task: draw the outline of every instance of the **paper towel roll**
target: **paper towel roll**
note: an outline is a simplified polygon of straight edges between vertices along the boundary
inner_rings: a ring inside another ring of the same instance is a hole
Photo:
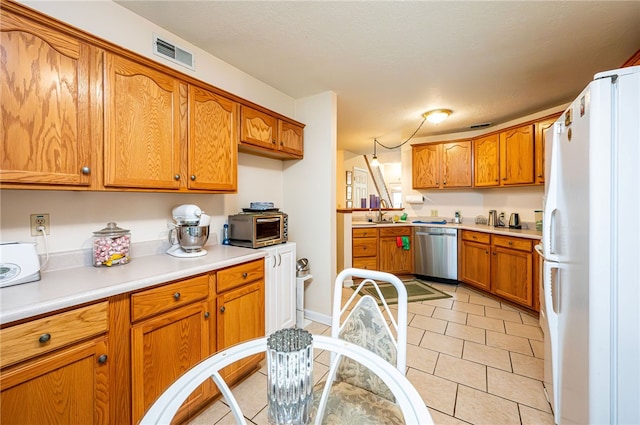
[[[405,199],[407,203],[424,203],[424,196],[420,195],[407,195]]]

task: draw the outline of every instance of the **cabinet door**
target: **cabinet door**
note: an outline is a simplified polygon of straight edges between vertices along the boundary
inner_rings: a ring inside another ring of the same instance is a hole
[[[209,333],[207,303],[202,302],[182,307],[132,326],[131,331],[132,409],[133,422],[137,423],[152,404],[179,376],[209,355]],[[195,390],[183,404],[176,417],[182,418],[189,413],[189,409],[203,403],[210,393],[212,387],[210,383],[206,382]]]
[[[280,246],[263,249],[269,253],[265,259],[265,285],[266,303],[265,307],[266,329],[265,333],[269,335],[277,330],[294,326],[296,323],[296,298],[295,243],[288,243]]]
[[[277,148],[276,143],[277,119],[270,115],[243,105],[241,108],[241,143],[247,144],[274,150]]]
[[[442,188],[465,187],[471,187],[471,141],[465,141],[463,142],[455,142],[443,144],[441,149],[442,155]]]
[[[532,261],[532,253],[528,252],[509,249],[494,246],[491,265],[492,274],[491,285],[491,291],[495,294],[530,308],[533,308],[532,299]]]
[[[413,272],[413,248],[407,250],[397,246],[397,237],[380,237],[379,262],[379,266],[381,271],[397,274],[409,274]]]
[[[279,136],[279,144],[278,148],[280,151],[295,155],[302,157],[303,155],[303,134],[304,128],[289,122],[278,120],[279,130],[278,132]]]
[[[187,133],[180,130],[186,122],[186,113],[187,89],[185,84],[166,74],[113,54],[106,54],[105,124],[105,140],[104,157],[105,186],[159,189],[179,189],[181,185],[181,137]]]
[[[533,125],[527,125],[504,132],[500,133],[500,155],[501,185],[530,184],[534,183],[534,148]]]
[[[441,144],[427,144],[429,145],[412,146],[412,185],[414,189],[440,188],[440,154]]]
[[[486,291],[490,291],[490,281],[491,277],[490,272],[491,260],[489,251],[491,246],[485,244],[481,244],[463,240],[461,246],[461,257],[460,280],[470,284]]]
[[[545,175],[545,133],[547,129],[551,127],[557,118],[541,121],[535,124],[535,184],[544,184],[545,178],[544,173]]]
[[[98,55],[97,49],[49,28],[19,17],[2,9],[0,28],[0,91],[2,99],[0,134],[0,181],[13,183],[82,186],[89,186],[92,161],[91,139],[100,140],[101,134],[92,134],[93,84],[99,84]],[[102,146],[96,145],[95,151]]]
[[[296,260],[296,254],[295,245],[291,244],[287,244],[280,246],[277,251],[278,255],[277,261],[278,277],[277,283],[278,293],[276,308],[278,313],[278,329],[293,327],[296,323],[296,274],[295,270]]]
[[[500,182],[499,178],[500,172],[499,164],[500,164],[499,158],[500,154],[499,143],[499,134],[494,134],[489,136],[479,138],[474,140],[474,187],[481,187],[499,186]]]
[[[0,398],[0,421],[3,425],[16,424],[110,424],[108,413],[108,394],[109,386],[108,377],[107,338],[99,338],[48,354],[34,361],[25,362],[3,370],[0,376],[0,386],[2,390]]]
[[[264,283],[262,279],[254,282],[217,295],[217,346],[219,351],[233,345],[251,339],[264,336],[265,332],[264,320],[265,316],[264,311]],[[223,374],[228,381],[234,381],[252,369],[265,355],[261,353],[241,360],[224,369]]]
[[[189,97],[189,129],[188,188],[218,191],[237,191],[237,147],[238,105],[232,101],[195,86],[190,86]]]

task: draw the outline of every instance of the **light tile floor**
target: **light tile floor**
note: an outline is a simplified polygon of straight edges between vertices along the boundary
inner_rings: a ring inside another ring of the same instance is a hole
[[[478,292],[467,286],[436,283],[434,286],[450,294],[451,298],[409,304],[409,318],[407,364],[407,376],[423,398],[436,424],[482,424],[553,425],[551,410],[543,389],[543,334],[537,318],[508,304]],[[249,424],[266,425],[266,367],[240,384],[234,391]],[[231,424],[236,423],[226,404],[221,399],[188,423],[192,425],[209,424]],[[328,370],[328,354],[315,352],[314,379],[321,380]],[[315,334],[330,334],[329,326],[313,323],[306,329]],[[345,289],[345,295],[350,295],[351,289]]]

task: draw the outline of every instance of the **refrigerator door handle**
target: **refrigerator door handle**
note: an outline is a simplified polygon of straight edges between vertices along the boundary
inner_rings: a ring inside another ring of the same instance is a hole
[[[556,321],[560,312],[561,287],[559,263],[551,261],[544,261],[544,288],[545,304],[547,306],[548,317]],[[552,310],[548,310],[550,306]]]

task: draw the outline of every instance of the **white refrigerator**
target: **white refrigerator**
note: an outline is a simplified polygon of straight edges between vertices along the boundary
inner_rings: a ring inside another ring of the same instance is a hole
[[[559,424],[640,424],[640,100],[640,66],[599,73],[546,133],[547,172],[545,189],[542,248],[544,260],[544,307],[541,314],[547,348],[545,356],[545,385],[553,407],[555,421]]]

